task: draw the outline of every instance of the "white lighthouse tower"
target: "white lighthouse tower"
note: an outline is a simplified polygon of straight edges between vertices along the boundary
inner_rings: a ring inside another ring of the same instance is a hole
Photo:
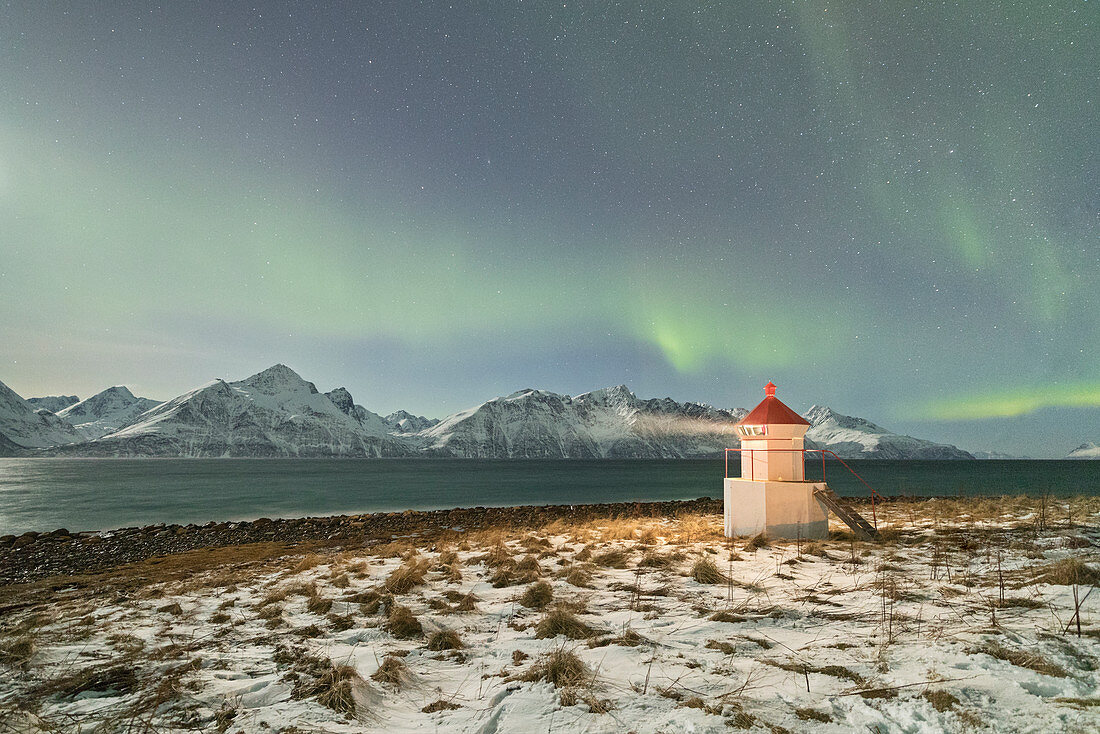
[[[811,424],[775,397],[776,386],[769,382],[765,388],[765,399],[735,426],[741,443],[741,476],[724,478],[724,515],[726,536],[765,534],[772,537],[785,538],[825,538],[828,533],[827,511],[815,495],[815,491],[828,492],[824,481],[805,482],[804,463],[804,435]]]

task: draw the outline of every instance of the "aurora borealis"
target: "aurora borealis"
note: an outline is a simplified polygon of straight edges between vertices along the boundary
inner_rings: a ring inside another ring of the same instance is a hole
[[[325,390],[343,384],[369,409],[441,415],[528,386],[573,393],[624,382],[639,394],[751,407],[770,378],[797,410],[816,401],[904,432],[969,448],[1061,456],[1083,440],[1100,440],[1100,121],[1097,114],[1100,5],[1094,1],[931,3],[871,2],[679,3],[362,3],[7,3],[0,8],[0,377],[23,395],[93,392],[126,383],[138,394],[165,399],[216,376],[239,377],[283,361]]]

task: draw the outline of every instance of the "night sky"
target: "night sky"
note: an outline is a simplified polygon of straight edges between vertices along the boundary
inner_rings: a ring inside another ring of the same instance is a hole
[[[1100,440],[1100,80],[1100,2],[674,2],[563,2],[425,3],[402,1],[350,3],[8,2],[0,7],[0,379],[24,395],[91,394],[115,383],[163,400],[217,376],[237,379],[282,361],[325,390],[345,384],[367,408],[439,416],[527,386],[570,394],[624,382],[639,394],[752,408],[769,378],[798,411],[816,402],[922,437],[1036,456],[1062,456],[1084,440]]]

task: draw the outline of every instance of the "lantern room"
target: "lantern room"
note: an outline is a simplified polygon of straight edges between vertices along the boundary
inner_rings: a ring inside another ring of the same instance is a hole
[[[741,443],[741,478],[756,481],[804,481],[804,436],[811,424],[775,397],[776,386],[770,382],[765,387],[765,399],[735,426]]]

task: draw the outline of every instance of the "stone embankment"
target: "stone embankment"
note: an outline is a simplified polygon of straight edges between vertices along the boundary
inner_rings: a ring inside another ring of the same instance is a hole
[[[18,536],[0,536],[0,585],[28,582],[48,577],[98,572],[128,563],[201,549],[256,543],[276,543],[291,546],[303,543],[321,543],[353,547],[387,541],[395,537],[454,529],[537,527],[558,519],[582,520],[598,518],[671,516],[688,513],[722,513],[721,500],[702,498],[686,501],[466,508],[445,510],[280,519],[261,518],[253,521],[211,522],[204,525],[155,525],[94,532],[70,532],[63,528],[46,533],[28,532]]]

